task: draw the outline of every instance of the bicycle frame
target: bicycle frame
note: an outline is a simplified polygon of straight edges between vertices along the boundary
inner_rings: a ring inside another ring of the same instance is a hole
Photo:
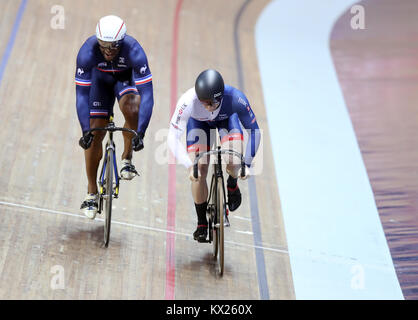
[[[116,155],[116,147],[113,138],[113,132],[118,131],[122,131],[129,132],[135,135],[138,135],[134,130],[116,127],[113,121],[113,116],[111,116],[108,125],[103,128],[94,128],[88,131],[91,133],[95,131],[108,131],[108,140],[106,144],[105,153],[102,165],[100,177],[98,182],[100,187],[98,213],[100,214],[103,210],[103,203],[106,199],[106,212],[104,232],[104,244],[107,248],[109,241],[111,221],[112,201],[113,198],[118,198],[120,178],[118,174]],[[113,182],[113,177],[115,181],[115,188]]]
[[[116,157],[116,148],[115,144],[113,140],[113,131],[109,131],[109,135],[107,143],[106,142],[105,153],[104,158],[102,166],[101,173],[99,181],[100,189],[100,194],[103,194],[103,189],[105,177],[106,167],[108,164],[108,153],[111,152],[113,153],[113,163],[115,182],[116,186],[115,187],[114,198],[118,198],[119,190],[119,183],[120,179],[118,173]],[[111,128],[115,128],[114,123],[110,121],[109,126]]]
[[[193,166],[193,174],[196,179],[198,178],[198,163],[200,159],[205,156],[216,155],[216,160],[213,165],[213,171],[208,199],[207,215],[209,219],[208,228],[209,239],[205,242],[212,243],[213,241],[213,255],[218,263],[218,274],[222,277],[224,269],[224,227],[229,227],[230,225],[229,220],[227,215],[225,186],[222,168],[222,154],[229,154],[240,158],[241,164],[241,176],[244,177],[246,168],[243,155],[233,150],[222,150],[220,145],[216,144],[215,149],[201,154],[197,154]]]
[[[207,242],[212,243],[213,239],[213,227],[219,228],[219,224],[216,205],[217,204],[218,190],[219,185],[218,183],[218,179],[221,179],[221,182],[223,190],[223,203],[226,203],[226,200],[224,186],[224,179],[220,159],[220,153],[218,153],[218,157],[217,161],[213,165],[213,172],[210,186],[209,190],[208,203],[207,214],[209,222],[208,225],[208,231],[209,238]],[[228,218],[225,213],[223,218],[227,222],[225,226],[230,226]],[[217,246],[214,242],[214,257],[217,253]],[[220,147],[217,148],[220,150]]]

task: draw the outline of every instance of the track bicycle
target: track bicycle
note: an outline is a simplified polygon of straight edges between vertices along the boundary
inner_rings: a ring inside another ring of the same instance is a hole
[[[119,127],[116,127],[113,121],[113,116],[111,116],[109,122],[106,127],[100,128],[94,128],[88,131],[88,133],[92,133],[96,131],[108,131],[108,138],[105,149],[105,157],[104,155],[99,182],[99,196],[98,213],[101,214],[104,205],[105,214],[104,233],[104,245],[107,249],[109,243],[111,226],[112,204],[112,200],[118,198],[119,192],[119,186],[120,178],[118,174],[116,155],[116,146],[113,140],[113,132],[118,131],[123,131],[132,133],[134,136],[138,133],[131,129]]]
[[[225,187],[222,166],[221,155],[226,154],[234,156],[239,158],[241,162],[241,177],[245,177],[245,170],[246,170],[244,158],[241,154],[233,150],[225,149],[221,149],[221,146],[216,145],[214,149],[205,153],[197,154],[193,164],[193,174],[194,178],[198,179],[198,161],[203,157],[213,155],[215,156],[215,160],[213,164],[213,171],[208,199],[207,215],[208,221],[208,237],[205,242],[213,244],[213,256],[217,261],[217,265],[216,269],[218,275],[222,277],[224,270],[224,227],[229,227],[230,225],[228,217],[228,212],[226,198]]]

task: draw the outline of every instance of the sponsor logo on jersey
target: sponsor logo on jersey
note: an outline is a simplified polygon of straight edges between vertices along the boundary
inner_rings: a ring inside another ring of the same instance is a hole
[[[146,64],[144,64],[144,66],[140,68],[140,72],[141,74],[145,74],[147,69],[148,68]]]
[[[175,129],[179,130],[180,129],[176,124],[172,123],[171,124]]]
[[[180,122],[181,116],[182,115],[184,111],[187,106],[185,103],[180,107],[180,108],[178,112],[177,119],[176,117],[176,122],[174,123],[178,124]]]
[[[106,67],[107,65],[107,63],[106,62],[102,62],[98,64],[98,67]]]
[[[179,119],[183,113],[187,106],[187,104],[183,103],[184,104],[180,107],[178,117],[177,115],[177,119]],[[175,122],[178,123],[178,122],[179,121]]]
[[[228,118],[228,115],[226,114],[219,114],[217,118],[219,120],[223,120]]]
[[[94,107],[100,107],[101,106],[101,102],[97,101],[94,101],[93,104]]]
[[[243,105],[246,106],[247,106],[247,104],[245,100],[240,97],[238,97],[238,102]]]
[[[179,115],[182,115],[184,111],[187,106],[186,104],[183,104],[179,110]]]
[[[77,71],[77,73],[80,77],[83,73],[84,75],[84,70],[82,68],[78,68]]]
[[[254,116],[253,112],[252,112],[250,107],[248,105],[247,107],[247,111],[248,111],[251,118],[255,117]]]
[[[127,68],[127,66],[125,62],[125,57],[119,57],[119,59],[117,67],[123,68]]]

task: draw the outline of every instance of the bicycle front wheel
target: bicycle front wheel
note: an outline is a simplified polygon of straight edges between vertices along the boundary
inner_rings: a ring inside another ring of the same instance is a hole
[[[224,216],[226,208],[225,199],[225,194],[224,183],[222,177],[218,177],[217,179],[216,210],[216,229],[217,229],[215,241],[217,241],[218,252],[217,259],[217,269],[219,275],[222,276],[224,271]]]
[[[208,202],[209,209],[209,230],[211,233],[209,236],[213,246],[213,250],[212,254],[214,259],[217,259],[218,248],[217,233],[218,235],[216,224],[217,219],[216,216],[216,195],[217,197],[216,188],[216,184],[215,175],[213,175],[211,181],[210,190],[210,194]]]
[[[108,150],[107,155],[107,161],[105,177],[105,192],[104,196],[105,204],[105,214],[104,237],[104,243],[105,247],[108,247],[110,237],[111,221],[112,206],[113,192],[113,168],[114,154],[112,150]]]

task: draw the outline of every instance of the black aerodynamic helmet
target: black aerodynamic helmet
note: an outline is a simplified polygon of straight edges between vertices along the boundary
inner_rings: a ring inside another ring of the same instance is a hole
[[[197,96],[199,100],[204,100],[219,101],[222,99],[224,92],[224,82],[222,77],[220,73],[213,69],[207,69],[199,74],[196,80],[195,85],[195,89]]]

